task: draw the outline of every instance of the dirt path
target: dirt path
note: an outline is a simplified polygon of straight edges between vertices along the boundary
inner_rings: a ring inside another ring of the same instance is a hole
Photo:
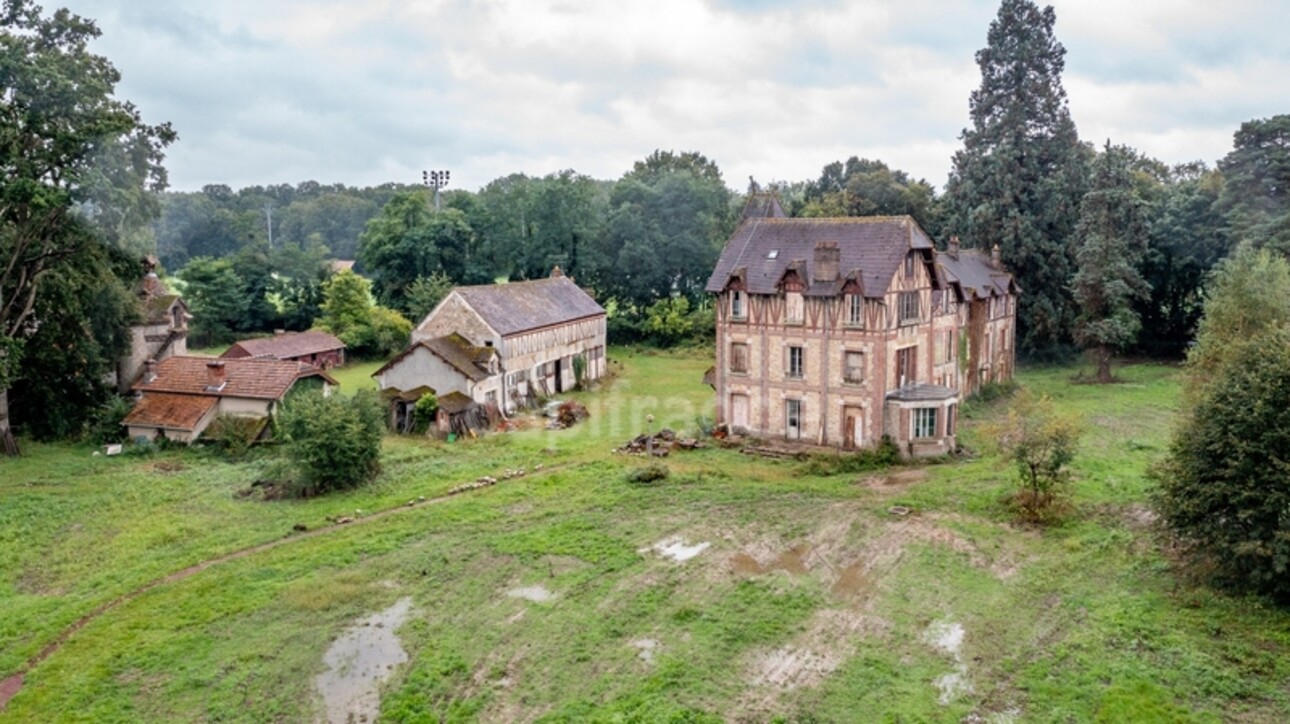
[[[344,529],[364,525],[397,514],[444,502],[465,493],[494,485],[498,478],[488,478],[495,482],[484,485],[477,482],[463,484],[440,496],[379,511],[363,517],[291,534],[286,537],[254,545],[197,563],[147,583],[110,601],[101,604],[75,621],[36,654],[28,659],[22,668],[0,681],[0,711],[4,710],[9,702],[22,688],[26,674],[60,649],[76,633],[106,613],[158,587],[187,579],[211,567],[244,558],[292,543]],[[548,466],[521,477],[544,475],[564,467],[566,464]]]

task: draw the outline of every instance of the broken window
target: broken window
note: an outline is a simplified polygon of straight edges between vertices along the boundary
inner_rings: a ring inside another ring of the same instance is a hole
[[[799,292],[788,292],[786,295],[786,321],[791,324],[799,324],[803,322],[804,318],[804,304],[803,295]]]
[[[850,383],[858,383],[863,381],[863,363],[864,357],[863,353],[855,351],[847,351],[844,355],[844,362],[843,371],[844,381]]]
[[[897,376],[897,386],[902,387],[909,384],[913,384],[916,380],[916,360],[917,346],[898,349],[896,358]]]
[[[745,318],[746,314],[745,306],[744,293],[738,290],[733,290],[731,296],[731,314],[732,318],[737,319]]]
[[[899,311],[899,320],[900,324],[907,324],[917,322],[921,319],[920,304],[920,293],[916,291],[909,292],[901,292],[898,299]]]

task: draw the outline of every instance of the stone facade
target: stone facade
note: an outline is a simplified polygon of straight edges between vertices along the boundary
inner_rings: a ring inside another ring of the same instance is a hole
[[[607,371],[605,351],[607,337],[606,312],[557,268],[550,278],[502,284],[456,288],[413,329],[411,347],[377,373],[379,387],[392,394],[424,386],[439,391],[441,386],[467,395],[483,405],[493,401],[505,413],[530,405],[537,400],[574,389],[579,368],[585,380],[597,380]],[[434,366],[424,354],[409,354],[413,347],[458,334],[474,347],[497,350],[496,370],[485,380],[466,381],[462,374],[453,382],[429,368]]]
[[[973,252],[963,251],[947,266],[919,227],[906,216],[869,220],[749,219],[731,239],[707,287],[717,295],[717,348],[715,372],[718,423],[754,436],[846,449],[871,447],[888,435],[906,456],[939,455],[955,449],[958,406],[965,391],[972,388],[963,370],[978,369],[970,383],[1005,379],[1012,374],[1012,337],[1015,321],[1015,290],[1008,275]],[[977,277],[996,280],[989,289],[965,288],[963,277],[977,282]]]

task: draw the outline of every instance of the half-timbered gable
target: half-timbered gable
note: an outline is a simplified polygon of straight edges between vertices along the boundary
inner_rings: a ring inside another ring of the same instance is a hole
[[[993,272],[980,268],[975,254],[966,252],[946,267],[923,230],[910,217],[870,217],[835,219],[796,219],[748,213],[726,246],[706,288],[717,296],[717,362],[714,373],[719,423],[757,435],[839,447],[867,447],[889,434],[908,455],[938,454],[954,449],[955,412],[961,393],[960,339],[972,327],[974,299],[986,323],[975,337],[979,350],[972,379],[1000,379],[1011,372],[1010,326],[1016,314],[1010,275],[994,262]],[[982,303],[976,298],[988,292],[975,287],[982,276],[1000,300]]]

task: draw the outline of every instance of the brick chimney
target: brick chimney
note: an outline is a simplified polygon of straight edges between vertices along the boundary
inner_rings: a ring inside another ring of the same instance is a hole
[[[947,252],[950,258],[957,260],[959,258],[960,246],[960,241],[958,235],[952,235],[949,239],[947,246]]]
[[[225,362],[214,360],[207,363],[208,383],[206,389],[209,391],[219,391],[223,389],[226,384]]]
[[[995,244],[992,249],[991,264],[997,269],[1002,269],[1000,245]]]
[[[143,380],[144,384],[153,382],[157,376],[156,372],[157,364],[157,360],[149,358],[144,363],[144,373]]]
[[[552,278],[562,277],[565,276],[564,273],[559,265],[555,265],[552,270],[550,276]]]
[[[816,244],[814,251],[814,282],[834,282],[839,278],[840,256],[840,251],[836,241],[822,241]]]

